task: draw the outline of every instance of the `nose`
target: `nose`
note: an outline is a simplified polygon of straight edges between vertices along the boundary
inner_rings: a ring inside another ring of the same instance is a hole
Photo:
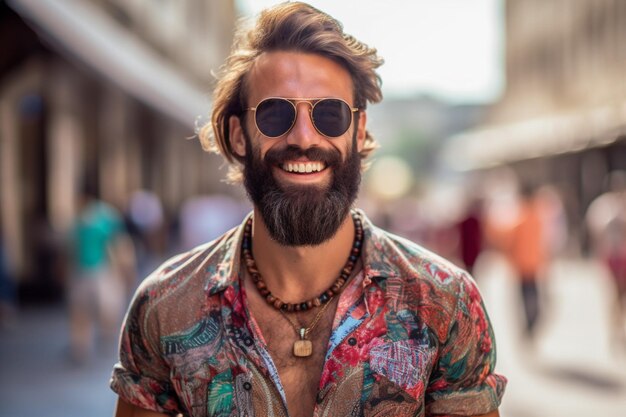
[[[318,133],[313,124],[311,114],[312,105],[308,102],[297,102],[296,107],[297,113],[294,125],[288,134],[286,139],[288,144],[297,146],[304,150],[315,146],[319,146],[321,139],[321,135]]]

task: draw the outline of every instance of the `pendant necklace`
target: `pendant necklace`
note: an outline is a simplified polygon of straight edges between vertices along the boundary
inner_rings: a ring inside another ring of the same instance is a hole
[[[252,254],[252,217],[247,221],[244,227],[244,233],[242,245],[242,252],[247,270],[260,294],[266,301],[270,305],[281,313],[286,318],[298,335],[300,339],[295,342],[293,348],[293,355],[297,357],[309,357],[312,353],[312,343],[308,336],[318,323],[331,301],[341,290],[349,278],[360,255],[363,238],[363,230],[361,221],[357,214],[352,213],[355,229],[355,235],[351,251],[347,261],[339,276],[328,289],[315,298],[298,303],[288,303],[283,301],[269,291],[259,272]],[[300,326],[293,321],[286,313],[305,311],[322,306],[308,327]]]
[[[293,347],[293,355],[297,357],[309,357],[312,353],[312,342],[307,337],[309,334],[315,327],[318,323],[324,312],[331,303],[329,299],[316,315],[314,319],[308,327],[302,327],[297,324],[285,313],[281,309],[279,311],[291,325],[300,337],[300,340],[295,340]]]

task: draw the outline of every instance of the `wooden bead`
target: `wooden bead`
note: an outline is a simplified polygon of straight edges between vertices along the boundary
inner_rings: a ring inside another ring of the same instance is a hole
[[[336,295],[341,290],[348,280],[354,268],[356,262],[360,254],[364,235],[361,219],[354,215],[352,215],[355,229],[354,241],[348,258],[338,277],[331,287],[317,297],[298,303],[286,303],[275,296],[271,294],[260,273],[254,260],[251,249],[252,245],[251,239],[253,222],[250,218],[244,226],[242,249],[242,254],[245,265],[251,277],[253,282],[261,295],[265,298],[270,305],[279,310],[290,312],[306,311],[326,303]]]

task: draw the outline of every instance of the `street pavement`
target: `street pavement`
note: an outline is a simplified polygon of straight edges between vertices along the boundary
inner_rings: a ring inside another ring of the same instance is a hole
[[[115,358],[115,349],[111,347],[94,351],[91,359],[81,367],[70,360],[68,343],[69,337],[69,327],[64,309],[47,307],[23,311],[9,327],[0,330],[0,417],[112,417],[116,395],[108,388],[108,381]]]
[[[495,329],[498,348],[498,372],[507,376],[509,382],[500,413],[502,417],[626,417],[626,351],[613,351],[610,344],[609,323],[611,288],[605,273],[598,265],[587,261],[556,261],[543,285],[548,304],[536,343],[526,343],[521,337],[521,309],[512,272],[497,256],[486,254],[478,265],[476,275]],[[85,365],[79,367],[68,359],[68,326],[64,310],[58,306],[21,311],[12,326],[0,329],[0,416],[23,417],[43,416],[50,417],[111,417],[116,397],[107,386],[115,355],[112,348],[99,349]]]
[[[545,307],[535,343],[529,343],[522,338],[523,317],[515,277],[507,264],[495,255],[487,255],[482,260],[485,267],[477,269],[476,275],[495,330],[498,349],[497,371],[508,377],[509,381],[500,411],[502,417],[626,417],[626,347],[618,348],[611,341],[610,313],[614,296],[609,278],[605,270],[597,263],[581,260],[565,260],[555,261],[541,284]]]

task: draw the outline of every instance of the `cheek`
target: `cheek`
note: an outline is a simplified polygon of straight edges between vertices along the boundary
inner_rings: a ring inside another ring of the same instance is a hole
[[[257,155],[258,155],[263,159],[264,159],[267,152],[274,148],[279,148],[279,141],[274,140],[274,141],[267,140],[267,137],[265,140],[261,139],[257,148]]]
[[[262,136],[257,135],[252,137],[250,143],[250,149],[255,158],[261,161],[263,161],[268,151],[277,145],[279,141],[274,140],[270,140]]]

